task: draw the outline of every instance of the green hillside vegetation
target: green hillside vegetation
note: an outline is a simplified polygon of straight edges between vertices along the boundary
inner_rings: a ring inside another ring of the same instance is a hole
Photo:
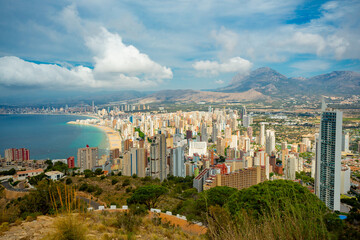
[[[41,215],[51,215],[63,213],[77,213],[84,214],[88,206],[83,202],[75,199],[75,195],[82,193],[89,198],[107,206],[114,205],[118,206],[127,205],[132,209],[131,215],[122,216],[129,221],[120,223],[117,228],[123,229],[121,234],[139,234],[140,228],[127,228],[132,221],[141,227],[145,220],[141,212],[153,207],[176,214],[185,215],[189,221],[202,221],[208,228],[207,239],[359,239],[358,210],[349,213],[349,221],[343,221],[339,219],[337,214],[330,212],[322,202],[307,189],[295,182],[282,180],[267,181],[246,189],[238,190],[228,187],[218,187],[199,193],[192,186],[192,178],[170,177],[162,183],[157,179],[121,176],[98,176],[88,177],[74,176],[61,180],[67,184],[60,182],[54,183],[46,179],[39,181],[36,189],[24,197],[6,202],[0,206],[0,223],[12,223]],[[358,207],[358,199],[352,199],[351,204]],[[112,233],[116,227],[110,226]],[[111,221],[117,221],[115,215]],[[4,195],[0,195],[2,203]]]

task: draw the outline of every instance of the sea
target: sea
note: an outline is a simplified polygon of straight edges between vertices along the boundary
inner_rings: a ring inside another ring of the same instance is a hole
[[[26,148],[30,150],[30,159],[34,160],[51,159],[65,159],[73,155],[77,160],[77,149],[88,146],[92,147],[99,147],[99,156],[108,153],[109,146],[106,134],[100,129],[92,126],[88,126],[71,124],[67,124],[67,122],[79,119],[88,119],[92,117],[69,115],[44,115],[20,114],[18,115],[0,115],[0,155],[4,156],[5,149],[12,148]]]

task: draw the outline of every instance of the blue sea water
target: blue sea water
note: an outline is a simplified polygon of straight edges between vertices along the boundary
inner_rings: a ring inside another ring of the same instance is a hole
[[[10,148],[26,148],[30,150],[30,158],[35,160],[44,159],[63,159],[73,155],[77,159],[77,149],[88,146],[92,147],[99,147],[99,155],[107,153],[109,147],[106,135],[103,131],[95,127],[69,124],[66,123],[78,119],[87,119],[88,117],[69,115],[0,115],[0,153],[3,157],[5,149]]]

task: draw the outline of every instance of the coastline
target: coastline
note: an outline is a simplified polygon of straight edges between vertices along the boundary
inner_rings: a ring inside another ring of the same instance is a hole
[[[72,121],[68,122],[67,123],[67,124],[80,125],[90,126],[95,127],[102,130],[105,134],[106,135],[109,147],[109,150],[112,150],[117,148],[121,149],[121,138],[119,132],[109,127],[95,124],[83,123]]]

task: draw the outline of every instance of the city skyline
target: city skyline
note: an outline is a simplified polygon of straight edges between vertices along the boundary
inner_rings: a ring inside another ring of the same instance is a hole
[[[138,2],[127,2],[67,1],[51,3],[21,1],[16,3],[1,1],[0,52],[0,92],[9,96],[22,92],[40,93],[46,91],[95,90],[124,90],[128,89],[149,90],[187,88],[197,89],[222,87],[230,83],[232,77],[237,73],[245,75],[259,67],[268,66],[290,77],[307,77],[337,70],[359,70],[360,51],[358,41],[360,33],[358,29],[360,4],[355,1],[316,1],[311,3],[300,1],[248,1],[216,3],[209,1],[196,3],[181,1],[165,3],[154,1],[144,3]]]

